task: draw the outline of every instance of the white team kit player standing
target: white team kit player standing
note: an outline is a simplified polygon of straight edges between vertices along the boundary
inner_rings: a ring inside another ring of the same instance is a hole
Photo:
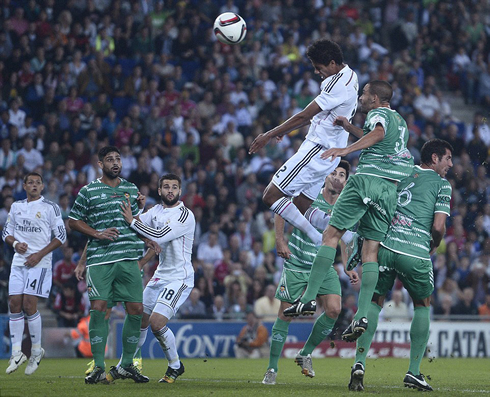
[[[295,227],[306,233],[315,244],[320,245],[323,237],[314,226],[324,229],[325,221],[317,224],[315,219],[308,219],[303,215],[319,194],[326,176],[338,167],[340,158],[330,162],[321,159],[320,154],[330,147],[346,147],[349,134],[340,126],[334,124],[335,119],[340,116],[352,119],[356,112],[358,100],[358,76],[344,61],[342,51],[339,45],[329,39],[319,39],[309,46],[306,53],[316,73],[323,79],[320,94],[303,110],[271,130],[256,137],[250,147],[250,153],[254,153],[263,147],[273,138],[280,140],[283,136],[310,123],[308,133],[298,152],[289,159],[275,174],[263,194],[263,201],[275,212]],[[321,214],[317,210],[314,215],[320,221]],[[343,241],[349,242],[349,233]],[[292,202],[289,197],[294,197]]]
[[[58,205],[43,198],[41,194],[44,187],[42,175],[35,172],[29,172],[24,178],[23,188],[26,192],[28,198],[13,203],[10,210],[1,238],[14,249],[15,253],[13,257],[9,285],[9,304],[10,314],[9,323],[12,347],[12,353],[6,373],[9,374],[17,370],[27,359],[26,355],[21,351],[21,347],[24,329],[24,316],[27,316],[28,326],[32,344],[31,355],[25,371],[25,375],[31,375],[36,371],[44,354],[44,350],[41,346],[42,323],[40,314],[37,310],[38,297],[48,298],[52,284],[52,252],[66,241],[66,231]]]
[[[163,202],[134,219],[128,204],[122,205],[124,218],[137,233],[154,241],[160,245],[162,250],[159,256],[159,263],[156,271],[144,290],[143,295],[143,305],[144,311],[138,348],[144,344],[149,326],[160,344],[168,360],[168,368],[164,376],[159,382],[173,383],[177,377],[184,373],[184,366],[180,360],[177,351],[174,334],[167,326],[168,321],[176,314],[179,308],[189,296],[194,286],[194,269],[191,261],[191,257],[196,223],[194,215],[179,199],[181,194],[181,180],[176,174],[167,174],[160,177],[158,190]]]

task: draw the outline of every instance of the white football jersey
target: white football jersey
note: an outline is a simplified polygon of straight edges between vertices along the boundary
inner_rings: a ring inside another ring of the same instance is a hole
[[[338,73],[323,80],[321,84],[321,92],[314,100],[322,110],[312,118],[308,133],[306,139],[310,140],[327,148],[343,148],[347,146],[348,137],[349,133],[344,130],[341,126],[334,125],[334,120],[339,116],[343,116],[350,120],[352,119],[356,111],[358,102],[358,92],[359,86],[357,74],[346,64],[343,69]]]
[[[135,219],[131,224],[131,228],[140,234],[158,243],[161,247],[162,251],[159,255],[159,263],[153,278],[160,278],[169,282],[173,280],[182,280],[193,275],[194,271],[191,258],[196,223],[194,215],[181,201],[180,204],[172,208],[166,208],[161,205],[156,205],[146,212],[139,216],[140,221]]]
[[[27,243],[28,247],[27,252],[23,255],[15,252],[12,263],[13,266],[23,266],[28,256],[39,251],[47,246],[52,240],[52,235],[62,243],[66,242],[66,231],[59,206],[41,196],[38,200],[29,202],[25,199],[13,203],[10,210],[1,238],[5,241],[7,236],[13,236],[17,241]],[[35,267],[52,268],[52,251],[40,261]]]

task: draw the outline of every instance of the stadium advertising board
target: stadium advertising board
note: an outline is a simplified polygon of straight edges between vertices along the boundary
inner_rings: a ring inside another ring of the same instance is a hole
[[[245,323],[241,322],[192,322],[172,322],[170,326],[175,334],[177,347],[180,355],[184,358],[211,357],[234,357],[233,348],[236,337]],[[490,357],[490,327],[488,323],[463,322],[432,322],[429,342],[429,357]],[[407,357],[410,331],[410,323],[393,323],[387,322],[379,324],[374,340],[373,349],[371,353],[380,357]],[[286,357],[290,349],[297,349],[306,340],[313,324],[309,322],[297,322],[290,325],[290,331],[284,351]],[[335,356],[349,358],[353,357],[354,351],[354,345],[336,341],[333,350],[329,343],[323,344],[316,354],[327,356]],[[142,349],[143,357],[158,358],[164,358],[163,353],[156,339],[150,335]],[[121,342],[122,323],[118,323],[116,328],[117,338],[116,354],[120,356],[122,349]],[[264,323],[270,333],[273,323]]]

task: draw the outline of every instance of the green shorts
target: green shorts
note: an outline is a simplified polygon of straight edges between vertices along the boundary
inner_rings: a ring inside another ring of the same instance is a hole
[[[143,290],[140,271],[138,266],[137,261],[120,261],[110,265],[98,265],[87,267],[87,287],[90,300],[103,300],[109,303],[114,302],[135,302],[142,303]]]
[[[370,240],[379,241],[384,241],[388,229],[395,212],[397,201],[397,186],[394,182],[381,178],[368,175],[353,175],[348,180],[346,184],[333,208],[331,219],[329,224],[340,230],[352,230],[358,221],[359,223],[357,231],[362,237]]]
[[[281,277],[276,292],[275,297],[279,300],[284,302],[293,303],[303,292],[308,284],[309,272],[303,272],[293,271],[283,267]],[[317,295],[322,295],[335,294],[341,296],[341,287],[338,274],[334,267],[332,266],[326,275]]]
[[[434,289],[434,283],[433,266],[431,261],[412,257],[394,252],[381,246],[378,254],[379,272],[379,276],[375,291],[379,295],[386,295],[388,291],[392,289],[396,277],[398,277],[411,296],[412,300],[421,300],[430,296]]]

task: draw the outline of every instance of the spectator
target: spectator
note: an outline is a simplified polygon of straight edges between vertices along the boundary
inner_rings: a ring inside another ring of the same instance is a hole
[[[186,319],[202,319],[207,317],[207,314],[205,304],[200,300],[201,294],[198,288],[194,288],[191,292],[189,298],[182,305],[180,309],[180,314],[181,318]]]
[[[385,321],[396,322],[403,322],[411,320],[411,315],[409,309],[407,305],[403,300],[403,294],[401,290],[394,290],[392,293],[391,300],[385,302],[383,306],[383,310],[381,314]]]
[[[61,291],[57,293],[53,307],[54,310],[57,315],[58,327],[76,327],[80,318],[83,316],[84,308],[81,302],[81,296],[77,289],[75,283],[70,282],[63,284]]]
[[[211,232],[208,237],[208,241],[199,244],[197,252],[197,259],[204,262],[211,263],[217,265],[218,261],[223,260],[223,253],[221,248],[218,242],[218,234],[214,232]]]
[[[253,312],[249,312],[246,317],[247,323],[242,329],[237,337],[234,347],[235,357],[240,359],[243,358],[262,358],[267,357],[269,353],[268,336],[268,331],[260,322],[257,317]]]
[[[274,285],[268,285],[265,290],[264,296],[260,298],[255,302],[254,307],[254,312],[263,319],[267,321],[274,321],[276,318],[279,310],[280,304],[279,300],[275,298],[275,294],[276,290]]]
[[[486,321],[490,321],[490,294],[487,294],[486,296],[485,303],[481,304],[478,309],[478,312],[481,317],[482,320]]]
[[[459,315],[463,315],[478,316],[478,307],[474,300],[474,290],[470,287],[466,287],[462,292],[462,298],[458,304],[453,307],[453,313]],[[474,319],[470,319],[470,321],[472,320]]]

